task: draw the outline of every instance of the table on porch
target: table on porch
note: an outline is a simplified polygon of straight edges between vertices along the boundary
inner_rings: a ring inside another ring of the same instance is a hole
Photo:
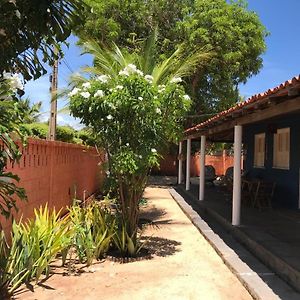
[[[271,201],[273,197],[275,189],[276,184],[273,182],[265,181],[261,179],[255,178],[243,178],[242,181],[242,200],[250,205],[254,207],[256,207],[260,210],[265,207],[268,208],[272,208],[272,204]]]

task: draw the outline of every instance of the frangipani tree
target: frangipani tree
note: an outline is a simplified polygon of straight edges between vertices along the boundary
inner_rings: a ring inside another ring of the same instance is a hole
[[[108,176],[114,179],[117,185],[118,199],[121,210],[123,222],[126,227],[127,234],[135,241],[137,230],[139,210],[139,203],[146,185],[148,175],[151,167],[158,165],[159,153],[164,144],[171,141],[176,141],[182,132],[181,122],[191,103],[190,97],[186,95],[181,84],[181,78],[177,77],[170,78],[164,85],[157,85],[152,75],[142,73],[134,64],[129,64],[113,76],[104,74],[96,76],[74,88],[70,93],[70,110],[75,117],[81,118],[83,124],[92,128],[107,153],[108,161]]]

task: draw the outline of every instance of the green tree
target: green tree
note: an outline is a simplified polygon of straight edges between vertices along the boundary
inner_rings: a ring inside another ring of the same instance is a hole
[[[156,62],[163,60],[181,45],[187,54],[192,53],[199,48],[206,47],[214,50],[215,54],[208,65],[203,69],[202,67],[193,74],[191,74],[186,86],[191,93],[195,101],[191,113],[210,113],[225,109],[238,100],[238,84],[244,82],[251,76],[259,72],[262,65],[261,55],[266,49],[264,39],[267,34],[266,30],[255,13],[248,10],[246,1],[204,0],[177,1],[173,0],[146,1],[140,0],[131,1],[99,0],[84,0],[92,9],[85,12],[86,16],[85,21],[78,27],[77,32],[83,43],[87,37],[108,44],[115,42],[120,48],[125,47],[131,53],[139,50],[142,46],[141,40],[146,39],[155,28],[159,27],[158,44],[156,55]]]
[[[18,72],[22,74],[26,80],[33,78],[37,78],[46,72],[46,71],[41,61],[52,63],[54,58],[57,56],[53,51],[53,45],[60,51],[60,43],[65,41],[70,34],[72,29],[80,19],[80,13],[83,8],[83,2],[80,0],[54,0],[50,1],[46,0],[0,0],[0,55],[1,59],[0,64],[0,75],[5,71],[14,73]],[[61,50],[58,55],[62,55]]]
[[[189,74],[189,68],[178,64],[176,54],[158,65],[152,67],[152,73],[146,74],[130,62],[130,58],[135,62],[138,56],[127,56],[116,45],[114,50],[98,47],[97,51],[99,55],[95,59],[98,70],[104,70],[110,75],[94,75],[91,80],[78,84],[70,93],[70,110],[75,117],[81,118],[83,124],[91,129],[106,152],[108,159],[108,175],[117,186],[118,200],[121,210],[123,223],[126,228],[126,233],[135,242],[136,238],[139,209],[139,203],[145,187],[150,168],[158,163],[159,154],[168,142],[177,140],[182,131],[181,121],[190,105],[190,99],[184,92],[183,87],[179,84],[182,80],[178,77],[171,77],[175,74]],[[177,65],[178,69],[166,67]],[[147,61],[143,57],[138,62]]]

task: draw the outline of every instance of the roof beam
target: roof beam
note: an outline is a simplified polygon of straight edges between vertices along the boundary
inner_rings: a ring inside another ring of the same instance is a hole
[[[242,116],[241,117],[231,121],[225,122],[221,125],[215,126],[207,130],[209,135],[224,131],[234,127],[236,125],[243,125],[260,122],[261,121],[272,118],[282,115],[287,114],[294,112],[300,111],[300,97],[298,97],[293,99],[282,102],[278,104],[259,111],[255,111],[251,114]]]

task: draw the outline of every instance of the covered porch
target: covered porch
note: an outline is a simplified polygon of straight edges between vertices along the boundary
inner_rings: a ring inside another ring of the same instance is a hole
[[[242,172],[250,174],[249,179],[254,180],[258,179],[262,182],[272,181],[276,187],[275,194],[281,197],[285,194],[289,197],[285,202],[289,208],[299,209],[300,205],[299,196],[299,181],[300,159],[298,152],[300,148],[300,136],[298,137],[300,122],[300,78],[296,77],[275,88],[269,90],[262,94],[255,95],[246,101],[240,103],[226,111],[220,113],[212,118],[185,131],[185,139],[179,143],[178,184],[183,183],[183,170],[182,157],[183,147],[186,147],[185,190],[191,190],[190,165],[192,139],[200,145],[200,174],[197,196],[199,201],[210,201],[211,197],[206,193],[205,176],[205,159],[207,142],[229,142],[234,144],[234,154],[233,183],[231,201],[231,211],[230,216],[232,225],[237,226],[244,224],[245,213],[241,216],[242,198],[243,194],[242,187]],[[272,204],[270,200],[270,209]]]

